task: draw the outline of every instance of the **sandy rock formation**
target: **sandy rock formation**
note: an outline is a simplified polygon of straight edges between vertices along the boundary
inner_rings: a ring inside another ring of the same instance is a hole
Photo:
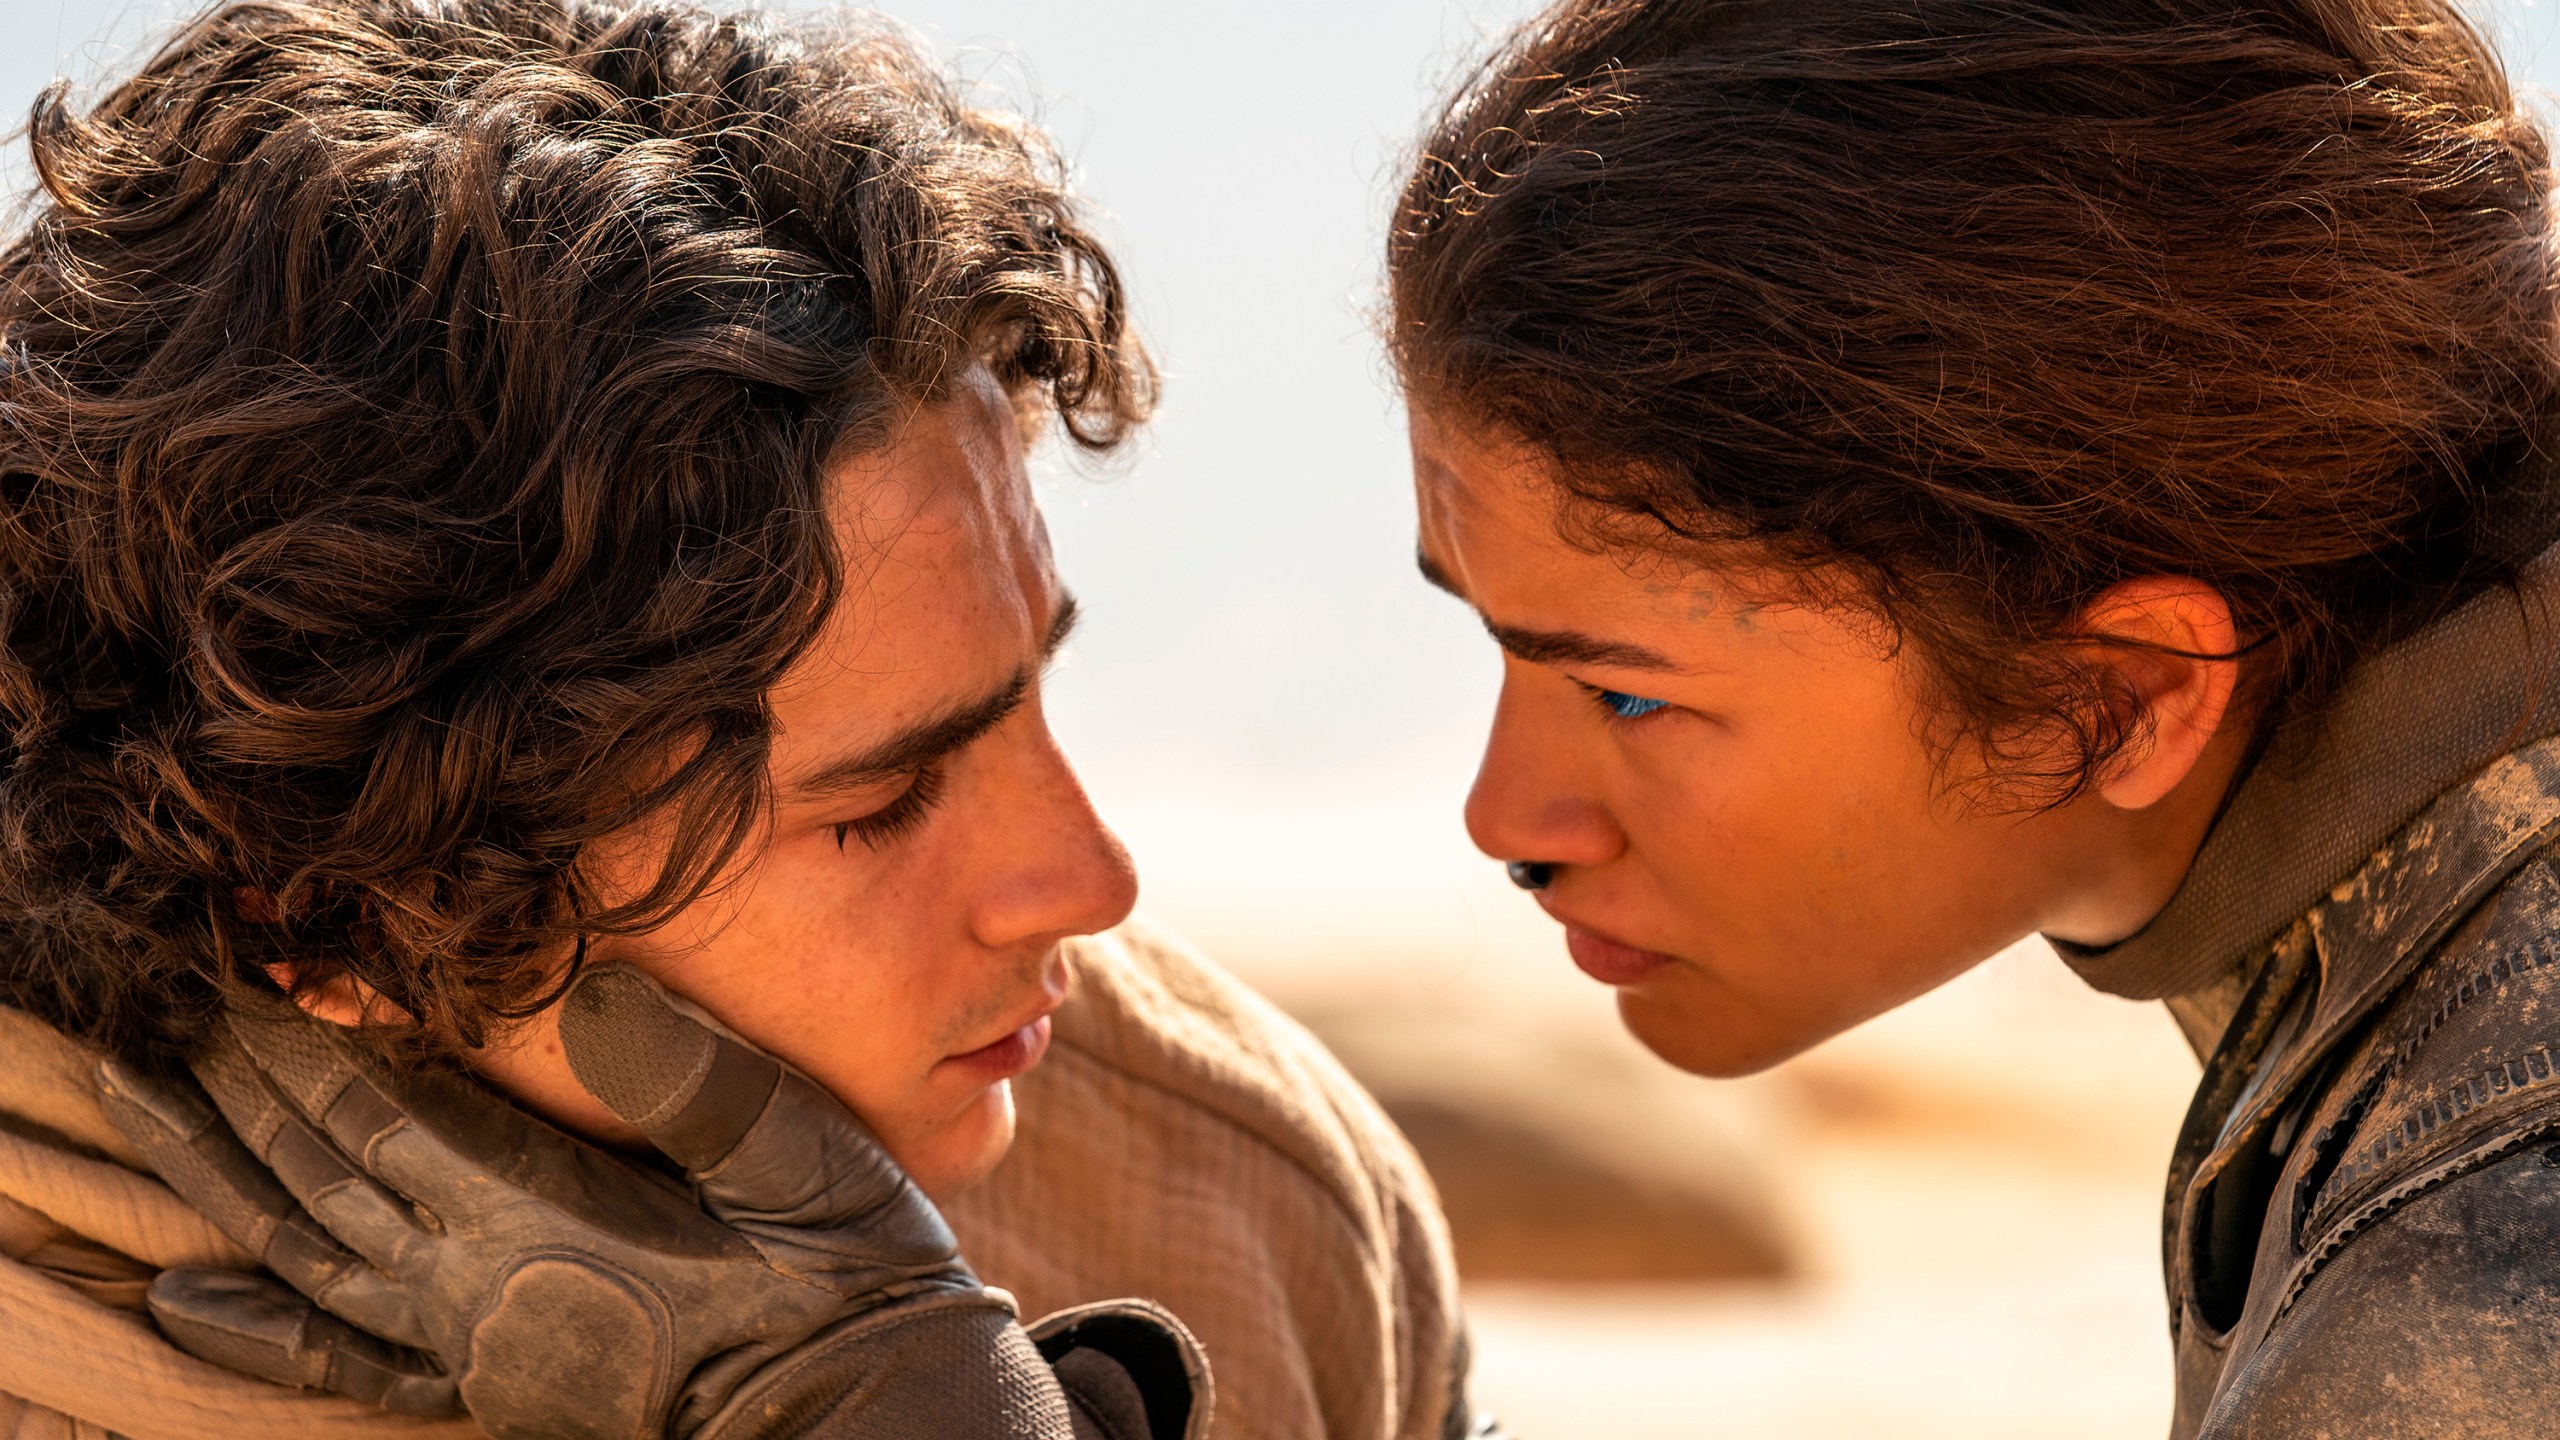
[[[1413,1142],[1439,1187],[1451,1223],[1462,1275],[1472,1281],[1612,1282],[1770,1279],[1788,1276],[1798,1261],[1772,1180],[1775,1131],[1761,1092],[1749,1086],[1705,1083],[1670,1070],[1621,1033],[1582,1031],[1529,1008],[1348,1008],[1303,1010],[1301,1016],[1376,1096]]]

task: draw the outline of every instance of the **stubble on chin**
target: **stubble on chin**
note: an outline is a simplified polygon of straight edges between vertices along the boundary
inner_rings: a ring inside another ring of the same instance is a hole
[[[946,1057],[976,1049],[1000,1037],[989,1033],[997,1026],[1018,1017],[1041,997],[1053,966],[1058,968],[1067,993],[1072,993],[1075,972],[1062,944],[1021,957],[1009,983],[996,992],[978,995],[940,1024],[931,1040],[937,1054]]]
[[[1011,1150],[1018,1122],[1010,1080],[1001,1080],[974,1094],[966,1105],[933,1132],[904,1147],[911,1154],[896,1157],[930,1199],[943,1204],[984,1182]]]

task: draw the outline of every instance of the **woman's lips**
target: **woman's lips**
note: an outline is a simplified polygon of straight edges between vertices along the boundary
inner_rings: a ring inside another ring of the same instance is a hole
[[[1566,928],[1566,947],[1577,966],[1595,979],[1612,986],[1625,986],[1639,982],[1673,962],[1675,957],[1658,952],[1640,949],[1569,924]]]
[[[1048,1047],[1052,1029],[1050,1017],[1044,1014],[991,1044],[945,1058],[940,1064],[957,1068],[981,1083],[989,1084],[1019,1076],[1038,1064]]]

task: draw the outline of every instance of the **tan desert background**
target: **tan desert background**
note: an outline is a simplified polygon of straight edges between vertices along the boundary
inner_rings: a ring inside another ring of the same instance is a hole
[[[2166,1430],[2168,1348],[2158,1274],[2158,1184],[2195,1065],[2163,1013],[2089,993],[2032,941],[1925,999],[1760,1078],[1712,1083],[1674,1074],[1617,1030],[1608,995],[1569,967],[1551,925],[1467,844],[1458,816],[1496,676],[1494,651],[1467,615],[1414,578],[1397,404],[1369,330],[1377,244],[1407,133],[1466,56],[1533,7],[1502,0],[887,0],[996,99],[1027,105],[1058,137],[1124,262],[1168,381],[1162,421],[1130,457],[1099,472],[1046,461],[1043,488],[1062,561],[1089,619],[1049,691],[1058,729],[1141,864],[1148,908],[1309,1020],[1383,1097],[1434,1166],[1457,1228],[1478,1346],[1479,1395],[1525,1440],[1688,1436],[1735,1440],[2133,1440]],[[98,0],[0,0],[0,109],[17,115],[54,74],[94,83],[191,7]],[[2493,0],[2477,12],[2537,94],[2560,76],[2560,19],[2549,0]],[[0,180],[22,193],[26,166],[12,146]]]
[[[1759,1078],[1711,1083],[1674,1073],[1622,1034],[1607,994],[1570,968],[1545,918],[1481,862],[1395,907],[1384,891],[1339,897],[1362,922],[1325,934],[1326,906],[1255,905],[1218,887],[1215,854],[1165,845],[1155,910],[1311,1023],[1388,1105],[1435,1170],[1457,1234],[1478,1351],[1478,1396],[1522,1437],[1712,1437],[1727,1440],[1828,1440],[1889,1434],[1909,1440],[2151,1440],[2167,1428],[2169,1351],[2158,1269],[2161,1173],[2197,1066],[2163,1011],[2089,992],[2037,941],[2015,947],[1954,984]]]

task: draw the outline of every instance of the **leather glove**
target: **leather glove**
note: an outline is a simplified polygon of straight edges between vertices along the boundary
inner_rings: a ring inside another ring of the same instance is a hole
[[[108,1063],[100,1074],[106,1106],[162,1176],[284,1280],[199,1269],[162,1272],[148,1299],[165,1334],[200,1357],[284,1383],[332,1389],[414,1414],[469,1412],[492,1435],[707,1439],[800,1436],[970,1440],[1168,1440],[1205,1433],[1210,1394],[1195,1342],[1162,1310],[1124,1302],[1106,1323],[1044,1327],[1050,1354],[1014,1323],[1009,1301],[977,1284],[940,1217],[850,1112],[807,1078],[708,1024],[627,966],[585,971],[562,1000],[560,1039],[580,1082],[681,1168],[680,1179],[566,1136],[457,1074],[396,1075],[324,1021],[228,1015],[192,1068],[205,1093]]]

